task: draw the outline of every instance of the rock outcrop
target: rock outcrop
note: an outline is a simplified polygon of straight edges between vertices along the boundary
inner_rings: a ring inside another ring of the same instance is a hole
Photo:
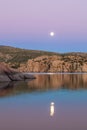
[[[70,56],[71,55],[62,56],[64,55],[59,56],[53,55],[55,56],[46,56],[36,57],[38,58],[27,60],[29,61],[25,64],[21,64],[19,70],[21,72],[87,72],[87,59],[83,58],[83,57],[78,55],[74,55]]]
[[[27,74],[23,73],[20,73],[11,68],[9,68],[6,64],[2,63],[0,63],[0,82],[9,81],[19,81],[27,79],[32,79],[36,78],[32,75]]]

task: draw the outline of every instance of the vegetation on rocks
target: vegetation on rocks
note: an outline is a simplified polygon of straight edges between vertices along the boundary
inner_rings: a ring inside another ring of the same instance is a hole
[[[60,55],[57,53],[42,51],[37,50],[39,51],[33,50],[29,50],[17,48],[12,47],[8,46],[0,46],[0,62],[4,62],[8,64],[13,68],[18,68],[19,67],[21,63],[25,63],[30,59],[35,58],[39,56],[48,55],[54,55],[52,54]]]
[[[6,46],[0,46],[0,62],[2,62],[7,63],[10,67],[18,69],[21,72],[87,72],[87,53],[79,53],[81,52],[73,53],[74,52],[70,53],[65,53],[61,54],[52,52],[41,51],[37,50],[30,50],[22,49]]]

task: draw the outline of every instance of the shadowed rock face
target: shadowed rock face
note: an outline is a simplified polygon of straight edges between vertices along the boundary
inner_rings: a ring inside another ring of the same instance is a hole
[[[16,71],[10,68],[4,63],[0,63],[0,74],[4,74],[9,73],[7,74],[12,74],[16,73]]]
[[[20,73],[13,69],[8,67],[6,64],[2,63],[0,63],[0,82],[9,81],[19,81],[27,79],[32,79],[36,78],[32,75],[21,73]]]

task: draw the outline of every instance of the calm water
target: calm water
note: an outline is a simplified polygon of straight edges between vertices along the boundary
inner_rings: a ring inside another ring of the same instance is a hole
[[[35,80],[30,81],[20,82],[0,83],[0,130],[51,130],[87,130],[87,74],[67,74],[39,75],[37,74]]]

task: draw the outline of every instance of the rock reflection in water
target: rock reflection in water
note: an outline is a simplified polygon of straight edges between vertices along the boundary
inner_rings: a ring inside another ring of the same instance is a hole
[[[27,89],[27,83],[23,81],[24,82],[21,81],[19,82],[6,82],[0,83],[0,97],[14,95],[19,94],[26,91]]]
[[[15,94],[28,93],[36,91],[45,91],[50,89],[54,90],[53,89],[55,90],[56,89],[69,89],[73,90],[76,89],[74,90],[79,89],[86,89],[87,87],[87,74],[55,74],[51,75],[45,74],[40,75],[42,74],[38,74],[34,76],[36,76],[36,79],[29,81],[13,82],[8,82],[0,83],[0,97],[4,96],[15,95]]]
[[[34,75],[36,76],[36,80],[32,80],[31,82],[28,82],[28,85],[33,88],[35,87],[41,89],[46,89],[44,90],[48,89],[52,89],[50,88],[55,89],[60,89],[58,88],[67,89],[72,89],[70,90],[83,88],[86,89],[87,87],[87,74],[60,74],[46,75],[42,74],[44,75]]]

